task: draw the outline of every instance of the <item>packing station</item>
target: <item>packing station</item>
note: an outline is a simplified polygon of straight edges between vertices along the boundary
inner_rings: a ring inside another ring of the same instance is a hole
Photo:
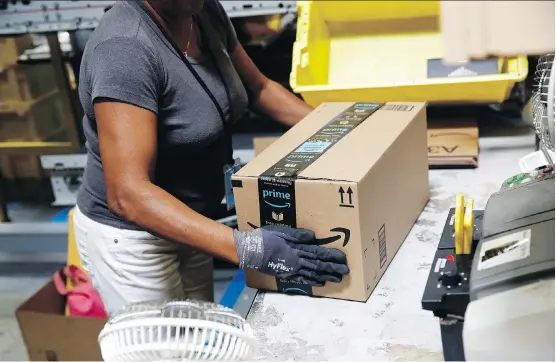
[[[323,361],[327,360],[364,361],[554,361],[555,357],[555,97],[555,1],[420,1],[34,0],[0,0],[0,360],[57,361]]]

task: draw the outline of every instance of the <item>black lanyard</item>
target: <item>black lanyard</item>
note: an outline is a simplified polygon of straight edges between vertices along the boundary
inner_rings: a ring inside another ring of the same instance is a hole
[[[209,97],[215,106],[219,114],[223,125],[226,130],[227,124],[223,110],[212,92],[190,62],[189,61],[163,27],[149,9],[139,0],[140,4],[140,7],[155,24],[169,43],[177,53],[180,58],[181,59]],[[201,19],[194,17],[191,21],[196,21],[198,25],[201,34],[202,42],[208,50],[209,55],[224,87],[227,96],[230,118],[233,117],[232,108],[232,104],[230,92],[223,75],[218,65],[217,60],[213,53],[208,37],[206,37],[202,28]]]

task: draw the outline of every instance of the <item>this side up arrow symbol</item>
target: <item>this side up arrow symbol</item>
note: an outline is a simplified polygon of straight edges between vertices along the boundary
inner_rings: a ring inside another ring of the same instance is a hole
[[[349,198],[349,203],[351,206],[352,202],[352,196],[353,192],[351,188],[352,187],[348,187],[347,193]]]
[[[343,205],[344,201],[344,195],[345,191],[344,191],[343,187],[340,187],[338,192],[340,193],[341,198],[341,202]]]

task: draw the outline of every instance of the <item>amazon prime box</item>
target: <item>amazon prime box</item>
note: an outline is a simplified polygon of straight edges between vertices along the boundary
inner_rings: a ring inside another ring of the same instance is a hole
[[[315,232],[319,244],[343,250],[347,256],[350,273],[341,283],[328,283],[323,287],[312,287],[264,275],[251,270],[246,271],[247,285],[254,288],[361,301],[366,301],[406,237],[429,198],[426,108],[424,103],[396,103],[383,104],[371,103],[324,103],[258,155],[234,175],[232,182],[239,228],[246,231],[259,226],[274,224],[311,229]]]

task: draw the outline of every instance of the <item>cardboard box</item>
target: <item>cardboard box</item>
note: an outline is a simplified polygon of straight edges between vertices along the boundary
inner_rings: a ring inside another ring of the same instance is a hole
[[[238,225],[241,230],[249,230],[253,227],[275,224],[312,229],[319,239],[328,239],[327,247],[339,248],[346,253],[351,273],[340,283],[329,283],[321,288],[312,288],[305,285],[297,285],[249,270],[246,271],[247,285],[254,288],[287,292],[297,290],[309,295],[364,301],[368,298],[405,238],[429,198],[425,103],[324,103],[272,144],[234,175],[233,182]]]
[[[16,311],[16,315],[28,353],[29,359],[33,361],[101,361],[102,357],[98,343],[98,336],[107,320],[92,318],[68,317],[64,316],[65,304],[65,298],[59,295],[51,281],[24,303]]]
[[[473,168],[478,167],[478,160],[479,148],[478,143],[479,133],[477,125],[475,120],[470,119],[468,120],[450,120],[433,122],[429,122],[428,129],[428,142],[429,162],[430,168],[453,167],[469,167]]]
[[[0,37],[0,71],[4,68],[17,63],[19,56],[23,54],[25,50],[33,47],[33,40],[31,34],[26,34],[13,37]]]
[[[270,136],[268,137],[256,137],[253,139],[254,149],[254,155],[256,156],[258,155],[265,149],[277,140],[280,137],[274,137]]]
[[[442,33],[444,48],[444,60],[452,64],[457,64],[462,60],[486,58],[492,56],[540,55],[554,53],[555,45],[555,34],[553,30],[555,22],[555,1],[440,1],[440,26]]]

